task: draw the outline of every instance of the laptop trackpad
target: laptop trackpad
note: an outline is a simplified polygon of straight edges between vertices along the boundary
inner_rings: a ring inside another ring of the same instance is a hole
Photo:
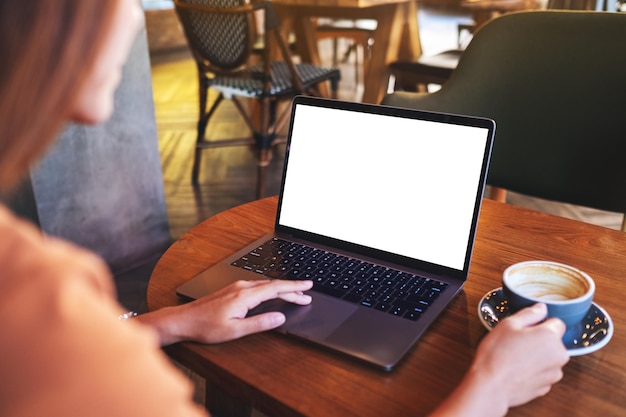
[[[287,319],[286,323],[276,330],[282,333],[292,334],[305,339],[323,340],[327,337],[349,317],[358,309],[358,306],[343,302],[328,296],[316,293],[309,293],[313,298],[311,304],[304,306],[300,306],[277,299],[264,303],[250,312],[249,315],[254,315],[265,312],[272,311],[281,311],[286,315]]]

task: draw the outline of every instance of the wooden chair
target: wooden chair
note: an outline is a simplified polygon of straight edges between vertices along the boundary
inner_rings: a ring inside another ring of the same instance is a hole
[[[429,94],[398,92],[385,96],[382,103],[388,105],[488,117],[496,120],[496,133],[487,182],[494,187],[544,199],[589,207],[619,213],[626,213],[626,137],[624,127],[626,111],[626,84],[621,82],[626,64],[626,55],[623,41],[626,37],[626,14],[606,12],[574,11],[546,11],[508,13],[489,22],[477,32],[448,80],[439,91]]]
[[[192,183],[198,185],[202,150],[215,147],[245,145],[254,147],[257,152],[257,198],[265,194],[266,168],[271,160],[273,147],[285,140],[278,135],[289,115],[289,106],[279,111],[279,104],[290,101],[297,94],[321,95],[318,88],[322,83],[330,81],[332,96],[336,97],[340,75],[339,70],[306,64],[294,64],[286,44],[279,32],[279,22],[270,2],[262,0],[255,1],[241,0],[175,0],[175,7],[190,48],[196,61],[199,81],[199,101],[200,113],[197,130],[197,137],[192,174]],[[252,132],[251,137],[217,140],[208,140],[205,136],[207,125],[223,98],[231,99]],[[260,63],[250,59],[258,36],[255,15],[258,10],[264,13],[263,49]],[[207,111],[208,89],[216,90],[219,95]],[[278,48],[283,60],[279,61],[271,58],[274,41]],[[252,110],[247,109],[244,101],[250,99],[259,104],[250,106]]]

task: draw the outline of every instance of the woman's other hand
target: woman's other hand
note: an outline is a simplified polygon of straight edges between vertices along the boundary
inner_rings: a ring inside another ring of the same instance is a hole
[[[499,323],[483,340],[479,346],[472,366],[459,386],[432,416],[504,416],[509,408],[521,405],[548,393],[552,386],[563,378],[562,368],[570,359],[562,340],[565,330],[565,324],[557,319],[546,319],[547,309],[544,304],[537,304],[520,311]]]
[[[305,306],[311,302],[311,297],[303,292],[312,288],[312,281],[259,280],[261,281],[238,281],[214,293],[180,306],[164,308],[138,317],[139,321],[155,328],[161,336],[161,344],[166,345],[185,340],[195,341],[203,343],[218,343],[235,339],[251,334],[273,329],[283,324],[286,319],[282,312],[269,312],[247,317],[248,312],[267,300],[278,299]]]

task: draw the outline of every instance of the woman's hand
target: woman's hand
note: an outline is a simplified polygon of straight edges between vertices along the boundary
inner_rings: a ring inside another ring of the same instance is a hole
[[[547,309],[544,304],[538,304],[521,311],[500,323],[484,340],[479,347],[473,368],[478,372],[486,373],[493,382],[493,386],[497,388],[497,396],[506,402],[507,408],[523,404],[537,397],[547,394],[553,384],[561,380],[563,375],[562,368],[570,359],[562,340],[566,329],[563,321],[556,319],[550,319],[540,322],[546,317]]]
[[[553,385],[563,377],[562,367],[568,362],[569,357],[562,341],[565,330],[565,324],[557,319],[545,319],[548,310],[544,304],[536,304],[505,319],[492,330],[479,345],[473,364],[461,384],[436,412],[432,416],[503,416],[511,408],[528,402],[537,397],[547,394]]]
[[[278,327],[287,320],[282,312],[272,312],[246,317],[249,311],[265,301],[279,299],[304,306],[311,302],[311,296],[302,293],[312,288],[312,281],[260,280],[262,281],[238,281],[214,293],[184,305],[162,309],[139,316],[137,320],[153,327],[159,332],[162,346],[185,340],[195,341],[203,343],[218,343],[239,338],[249,334],[265,331]]]

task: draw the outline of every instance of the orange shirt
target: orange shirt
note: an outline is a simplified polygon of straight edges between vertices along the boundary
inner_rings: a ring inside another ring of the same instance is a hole
[[[13,216],[6,208],[0,206],[0,415],[16,417],[29,416],[72,416],[111,417],[134,416],[169,417],[206,416],[205,412],[192,402],[192,388],[190,382],[175,369],[161,351],[154,331],[131,320],[121,321],[116,318],[124,312],[115,299],[113,282],[107,267],[97,256],[60,240],[43,236],[35,227]]]

